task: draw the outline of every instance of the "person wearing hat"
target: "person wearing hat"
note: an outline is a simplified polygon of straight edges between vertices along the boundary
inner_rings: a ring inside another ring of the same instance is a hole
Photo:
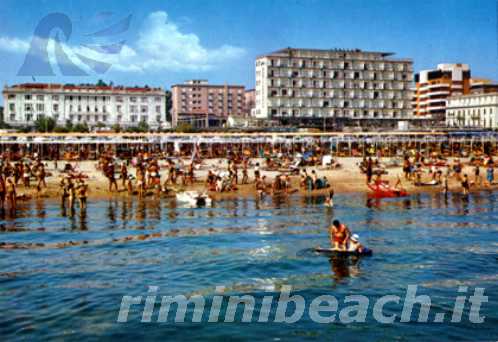
[[[362,244],[359,241],[359,236],[358,234],[354,234],[350,237],[348,247],[348,251],[356,252],[360,253],[362,252],[364,248]]]

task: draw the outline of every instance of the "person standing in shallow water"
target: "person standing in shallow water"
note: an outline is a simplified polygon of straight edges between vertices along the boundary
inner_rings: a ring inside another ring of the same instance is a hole
[[[87,192],[88,186],[82,179],[80,179],[76,189],[76,193],[79,203],[81,211],[82,210],[86,209],[87,196]]]
[[[16,190],[15,181],[13,177],[9,176],[6,180],[6,194],[7,200],[12,211],[16,209]]]
[[[2,174],[0,172],[0,210],[4,210],[5,206],[6,191],[6,187],[4,178]]]
[[[467,174],[464,174],[461,184],[462,186],[463,195],[468,195],[469,193],[470,186]]]
[[[349,230],[345,224],[341,224],[339,220],[334,220],[332,225],[329,228],[329,236],[332,248],[338,250],[347,250],[347,244],[351,235]]]

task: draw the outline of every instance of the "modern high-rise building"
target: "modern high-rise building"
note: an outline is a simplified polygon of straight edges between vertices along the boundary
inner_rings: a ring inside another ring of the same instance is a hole
[[[394,125],[397,121],[411,118],[412,111],[411,107],[413,70],[412,61],[408,59],[392,59],[392,53],[333,49],[329,50],[285,48],[256,58],[256,105],[254,113],[257,118],[277,120],[284,124],[299,124],[322,127],[337,127],[347,125],[371,124],[378,125],[389,124]]]
[[[439,64],[435,70],[425,70],[421,71],[415,75],[416,88],[414,93],[413,102],[413,107],[415,116],[431,118],[436,122],[444,122],[446,109],[447,99],[451,96],[470,94],[471,88],[471,73],[468,64]]]
[[[245,116],[247,112],[246,107],[245,87],[240,85],[211,85],[205,80],[191,80],[182,84],[172,85],[172,124],[174,128],[181,123],[186,123],[198,128],[207,127],[219,126],[225,123],[229,115],[241,116]]]
[[[10,86],[6,86],[3,91],[5,111],[4,120],[10,125],[18,127],[32,125],[35,120],[42,116],[54,118],[58,125],[63,125],[68,121],[74,124],[85,123],[90,127],[102,124],[109,126],[117,124],[123,127],[135,126],[144,121],[153,128],[170,126],[166,121],[165,107],[166,105],[164,89],[159,88],[108,86],[30,83]]]

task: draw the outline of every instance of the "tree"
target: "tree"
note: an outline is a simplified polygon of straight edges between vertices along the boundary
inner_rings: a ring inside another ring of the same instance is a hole
[[[72,127],[72,132],[83,133],[87,133],[89,132],[89,128],[87,124],[85,123],[78,123]]]
[[[53,131],[56,133],[67,133],[69,132],[68,129],[64,126],[56,126]]]
[[[65,130],[68,132],[71,132],[73,129],[73,124],[70,120],[66,120],[65,126]]]
[[[52,132],[56,126],[56,122],[53,118],[44,116],[45,115],[42,115],[38,117],[39,118],[35,121],[34,126],[35,130],[39,132]]]
[[[122,129],[120,125],[116,123],[117,124],[112,125],[111,130],[112,128],[112,131],[117,133],[121,132]]]
[[[175,128],[175,132],[182,133],[193,133],[195,130],[192,126],[191,124],[187,123],[181,123]]]
[[[97,87],[105,87],[108,85],[101,79],[100,78],[96,84]]]
[[[144,133],[149,131],[150,129],[150,128],[146,121],[140,121],[140,122],[137,127],[139,132],[144,132]]]

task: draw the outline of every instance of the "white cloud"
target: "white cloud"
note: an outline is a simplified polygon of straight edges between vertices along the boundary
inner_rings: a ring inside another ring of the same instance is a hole
[[[29,42],[21,39],[16,38],[4,37],[0,37],[0,50],[7,51],[5,52],[21,53],[25,53],[28,51],[29,47]]]
[[[202,45],[198,36],[192,33],[183,33],[176,24],[169,19],[166,12],[161,11],[151,13],[145,20],[139,33],[137,41],[128,45],[124,45],[118,54],[104,54],[83,46],[73,46],[63,43],[62,47],[73,63],[89,72],[89,68],[75,55],[79,54],[93,60],[112,64],[111,70],[123,72],[152,72],[165,70],[170,71],[204,71],[219,67],[226,63],[242,57],[245,53],[244,48],[228,45],[223,45],[217,48],[210,49]],[[0,37],[0,50],[13,53],[27,53],[31,41],[17,38]],[[46,46],[53,47],[55,42],[51,38]],[[55,57],[50,53],[51,64],[55,62]]]

